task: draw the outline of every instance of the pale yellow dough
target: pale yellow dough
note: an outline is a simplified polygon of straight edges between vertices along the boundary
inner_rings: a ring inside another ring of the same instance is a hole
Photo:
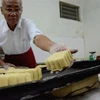
[[[68,50],[65,51],[57,52],[49,56],[45,61],[46,67],[47,65],[47,70],[56,71],[56,70],[61,71],[62,69],[70,66],[73,60],[73,57],[70,51]]]

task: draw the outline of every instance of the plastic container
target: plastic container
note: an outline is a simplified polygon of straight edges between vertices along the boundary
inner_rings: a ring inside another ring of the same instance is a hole
[[[97,52],[88,52],[90,53],[89,60],[92,61],[96,60],[96,58],[95,53]]]
[[[98,74],[98,77],[100,83],[100,74]]]

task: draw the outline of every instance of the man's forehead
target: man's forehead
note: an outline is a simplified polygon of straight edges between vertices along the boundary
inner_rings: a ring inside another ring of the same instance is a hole
[[[22,1],[20,0],[2,0],[2,6],[8,5],[7,6],[14,5],[18,6],[16,5],[22,5]]]

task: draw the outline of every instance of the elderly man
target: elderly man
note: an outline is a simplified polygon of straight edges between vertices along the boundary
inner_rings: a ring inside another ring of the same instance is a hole
[[[31,68],[36,66],[36,62],[33,51],[32,50],[30,44],[30,40],[32,39],[34,44],[41,49],[48,52],[52,53],[68,49],[65,46],[58,44],[52,41],[47,37],[43,35],[43,34],[35,25],[31,20],[21,18],[22,12],[23,11],[22,2],[21,0],[2,0],[2,4],[1,11],[5,19],[5,20],[0,21],[0,48],[4,51],[5,57],[4,61],[3,62],[0,58],[0,65],[7,69],[10,65],[11,64],[13,64],[17,66],[26,66]],[[71,50],[72,54],[73,53],[77,52],[77,50]]]

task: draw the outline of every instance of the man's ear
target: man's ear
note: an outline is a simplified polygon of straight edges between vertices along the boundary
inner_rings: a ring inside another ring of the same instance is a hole
[[[3,13],[3,8],[1,7],[0,7],[2,15]]]

